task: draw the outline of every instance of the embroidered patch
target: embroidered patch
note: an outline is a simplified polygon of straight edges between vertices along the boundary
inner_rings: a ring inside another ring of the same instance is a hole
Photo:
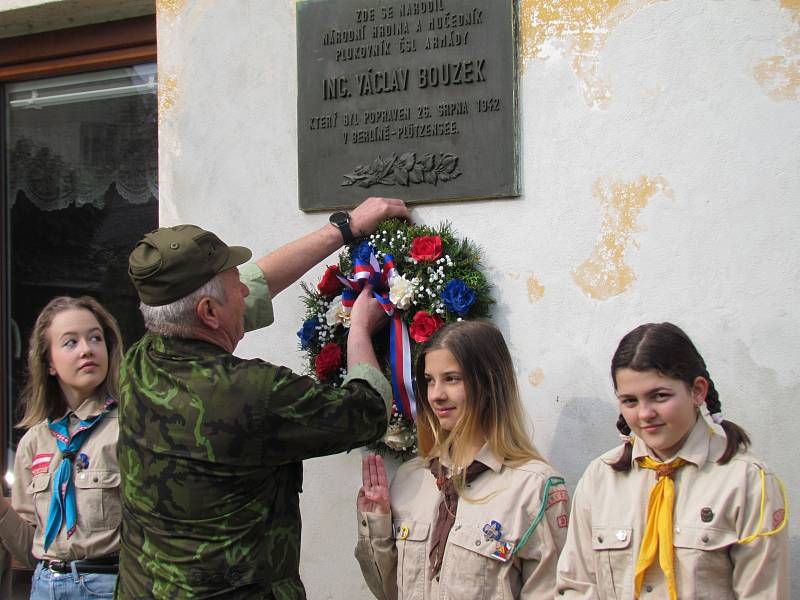
[[[568,517],[566,514],[562,514],[557,516],[557,520],[556,521],[559,528],[567,528],[568,526]]]
[[[89,468],[89,460],[88,456],[84,453],[80,453],[77,459],[76,464],[76,468],[78,471]]]
[[[549,494],[547,508],[548,510],[551,506],[560,502],[565,502],[566,504],[569,500],[568,493],[565,489],[559,489],[555,490]]]
[[[31,465],[31,469],[32,475],[36,475],[42,473],[47,473],[49,469],[50,464],[54,455],[53,453],[43,453],[35,455]]]
[[[511,556],[512,549],[513,547],[511,543],[506,541],[499,541],[496,543],[495,550],[491,556],[496,559],[504,562],[508,560]]]
[[[772,524],[773,530],[777,528],[781,525],[784,520],[785,513],[784,509],[777,509],[773,514],[773,520],[772,518],[773,526]]]

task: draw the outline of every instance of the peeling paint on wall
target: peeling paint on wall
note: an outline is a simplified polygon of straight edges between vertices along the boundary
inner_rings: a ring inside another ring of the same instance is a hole
[[[624,263],[625,252],[637,227],[638,216],[654,195],[660,192],[669,198],[673,197],[672,192],[666,180],[661,177],[654,178],[643,176],[634,182],[598,180],[593,184],[593,195],[602,203],[604,210],[600,234],[592,255],[572,272],[573,279],[586,294],[595,300],[605,300],[622,293],[635,281],[636,277],[632,269]]]
[[[530,303],[534,303],[538,301],[543,297],[545,289],[543,285],[532,274],[528,277],[527,281],[528,299]]]
[[[528,376],[528,380],[532,387],[537,387],[541,384],[544,379],[544,374],[541,368],[537,368],[530,372]]]
[[[777,102],[790,101],[797,101],[800,97],[800,0],[780,0],[780,7],[792,12],[792,18],[798,27],[796,32],[782,40],[781,45],[785,55],[771,56],[754,67],[753,72],[754,77],[766,95]]]
[[[158,93],[158,114],[159,128],[163,125],[167,116],[176,104],[179,96],[177,78],[163,75],[159,72]]]
[[[571,68],[578,80],[582,96],[589,106],[595,108],[605,108],[611,98],[611,91],[599,74],[600,53],[609,35],[618,24],[648,5],[667,0],[520,0],[520,45],[521,61],[536,59],[546,60],[553,53],[572,56]]]
[[[186,0],[157,0],[156,4],[157,14],[172,17],[178,16],[184,8],[186,4]]]

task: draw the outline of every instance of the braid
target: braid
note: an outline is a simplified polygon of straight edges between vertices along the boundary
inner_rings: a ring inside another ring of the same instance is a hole
[[[625,472],[630,471],[632,460],[632,444],[630,441],[626,441],[622,452],[619,458],[614,462],[609,465],[616,471],[620,471]],[[631,430],[627,423],[621,414],[620,414],[615,425],[622,435],[627,436],[631,435]]]
[[[710,415],[721,413],[721,404],[718,392],[715,387],[714,383],[706,368],[701,375],[703,377],[708,381],[708,390],[705,402]]]
[[[622,414],[620,414],[617,420],[616,426],[618,430],[623,435],[628,436],[631,434],[631,430],[624,418]]]
[[[726,435],[726,448],[722,455],[718,460],[718,464],[726,464],[738,451],[747,449],[751,443],[749,436],[744,429],[730,421],[722,419],[719,423]],[[701,375],[708,381],[708,389],[705,403],[710,415],[721,415],[722,411],[718,392],[706,368]]]

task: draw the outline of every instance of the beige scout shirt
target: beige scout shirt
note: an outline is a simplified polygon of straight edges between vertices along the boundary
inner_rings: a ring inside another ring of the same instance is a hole
[[[733,598],[786,599],[790,598],[788,562],[788,528],[776,535],[757,538],[748,544],[738,544],[737,540],[755,533],[759,528],[761,493],[761,468],[766,474],[764,531],[771,531],[783,519],[784,501],[778,483],[769,468],[749,453],[739,453],[724,466],[715,462],[724,452],[725,436],[714,432],[701,416],[677,456],[691,463],[676,470],[673,522],[674,563],[678,598],[724,600]],[[634,463],[629,473],[616,472],[607,464],[615,461],[622,450],[618,448],[592,461],[579,482],[575,493],[567,542],[558,564],[558,594],[566,598],[599,599],[634,599],[634,572],[646,523],[649,494],[656,482],[654,471],[638,467],[635,458],[651,454],[641,440],[635,439],[633,451]],[[656,561],[646,572],[639,598],[656,600],[669,597],[665,578]]]
[[[14,482],[12,490],[12,510],[8,510],[0,521],[0,539],[19,561],[32,567],[36,559],[67,560],[93,559],[118,553],[121,517],[120,480],[116,449],[119,428],[116,406],[94,428],[79,450],[88,457],[88,468],[80,469],[75,465],[73,476],[77,509],[77,529],[68,540],[63,528],[45,553],[43,547],[44,534],[53,488],[52,481],[62,460],[54,439],[45,422],[39,423],[27,431],[18,445],[14,468]],[[74,412],[70,412],[70,430],[80,422],[101,412],[103,404],[101,400],[87,399]]]
[[[535,460],[516,468],[503,465],[485,445],[476,458],[490,468],[471,482],[465,493],[478,502],[459,499],[454,525],[448,537],[440,573],[433,580],[428,557],[433,529],[442,496],[428,467],[427,461],[417,458],[401,466],[392,483],[390,492],[392,515],[358,514],[359,537],[355,553],[368,585],[377,598],[392,600],[470,600],[536,598],[553,597],[555,587],[555,571],[558,555],[565,541],[568,516],[568,496],[563,484],[551,487],[547,499],[542,499],[547,479],[558,474],[548,465]],[[484,535],[484,527],[496,520],[501,526],[501,540],[516,545],[541,510],[543,502],[547,502],[545,516],[518,555],[505,560],[496,557],[499,542]]]

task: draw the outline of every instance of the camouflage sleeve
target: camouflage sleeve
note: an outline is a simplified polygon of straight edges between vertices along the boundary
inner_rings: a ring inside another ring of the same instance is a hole
[[[340,387],[319,383],[310,377],[297,375],[287,368],[274,366],[272,370],[271,393],[266,404],[264,461],[268,464],[279,464],[346,451],[378,439],[384,434],[388,423],[387,400],[379,392],[362,377],[377,376],[377,371],[360,376],[356,373]]]
[[[245,331],[251,331],[269,326],[274,322],[274,316],[269,287],[261,269],[254,263],[247,263],[239,267],[240,280],[249,288],[249,294],[245,300],[246,309],[245,316]]]

